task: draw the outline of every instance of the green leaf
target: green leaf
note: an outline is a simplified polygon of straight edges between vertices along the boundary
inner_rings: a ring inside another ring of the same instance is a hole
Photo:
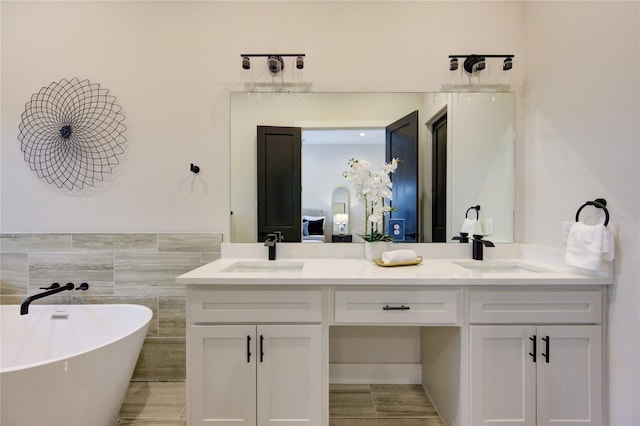
[[[375,230],[371,232],[366,234],[358,234],[361,238],[368,242],[389,242],[393,240],[393,238],[387,234]]]

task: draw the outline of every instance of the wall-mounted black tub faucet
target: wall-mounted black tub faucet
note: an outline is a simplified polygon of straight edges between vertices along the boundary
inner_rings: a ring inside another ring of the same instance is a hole
[[[40,289],[45,289],[46,291],[27,297],[22,303],[20,307],[20,315],[28,314],[29,309],[29,305],[35,300],[67,290],[74,290],[74,283],[68,283],[62,287],[58,283],[54,283],[47,287],[43,287]],[[88,283],[84,289],[88,288]],[[79,289],[84,286],[80,285]]]

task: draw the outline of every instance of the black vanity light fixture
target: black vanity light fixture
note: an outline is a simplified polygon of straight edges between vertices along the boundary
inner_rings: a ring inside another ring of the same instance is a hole
[[[482,71],[486,66],[486,58],[504,58],[503,66],[503,70],[506,71],[513,69],[513,59],[515,55],[507,54],[503,54],[497,55],[493,54],[489,55],[471,54],[469,55],[449,55],[450,63],[449,71],[454,71],[458,69],[458,58],[464,58],[463,67],[467,73],[472,74]]]
[[[278,53],[268,53],[264,54],[241,54],[242,60],[242,68],[246,70],[251,68],[250,58],[255,57],[267,57],[267,66],[271,74],[277,75],[284,70],[284,57],[296,57],[295,64],[296,68],[300,70],[304,68],[304,60],[305,54],[303,53],[282,54]]]

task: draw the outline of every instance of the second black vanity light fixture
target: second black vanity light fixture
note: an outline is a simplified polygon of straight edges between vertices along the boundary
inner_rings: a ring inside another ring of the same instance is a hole
[[[481,54],[483,55],[475,54],[470,54],[468,55],[449,55],[450,63],[449,71],[453,71],[457,70],[459,65],[458,60],[460,58],[464,58],[463,67],[467,73],[472,74],[483,70],[486,66],[486,58],[504,58],[503,65],[503,71],[510,71],[513,67],[513,59],[515,55],[509,54]]]

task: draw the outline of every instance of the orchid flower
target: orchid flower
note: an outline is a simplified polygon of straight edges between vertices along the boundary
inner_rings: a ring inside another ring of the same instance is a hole
[[[393,210],[385,200],[392,200],[392,182],[389,174],[396,172],[400,159],[394,158],[391,162],[383,164],[380,170],[373,172],[369,163],[365,160],[359,160],[351,158],[348,163],[350,170],[343,173],[343,175],[355,188],[357,197],[365,205],[365,214],[367,225],[369,231],[361,236],[367,241],[387,240],[390,238],[380,231],[385,215]]]

